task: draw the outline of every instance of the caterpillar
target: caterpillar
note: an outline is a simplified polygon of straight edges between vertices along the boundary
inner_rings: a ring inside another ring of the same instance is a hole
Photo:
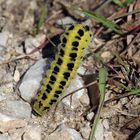
[[[60,40],[62,40],[61,41],[58,52],[55,57],[55,59],[52,63],[49,70],[48,70],[43,79],[43,83],[38,93],[36,98],[33,103],[33,110],[37,115],[42,116],[46,110],[50,109],[51,106],[57,101],[60,96],[66,89],[69,85],[71,81],[74,77],[84,54],[84,51],[87,47],[91,39],[92,34],[89,27],[86,25],[78,24],[74,24],[67,28],[63,35],[62,33]]]

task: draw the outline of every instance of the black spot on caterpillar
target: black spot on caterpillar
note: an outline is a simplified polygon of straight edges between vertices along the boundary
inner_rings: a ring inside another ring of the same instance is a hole
[[[61,94],[64,92],[69,85],[71,81],[71,79],[73,79],[76,73],[77,68],[78,68],[81,61],[81,57],[85,54],[84,53],[85,48],[87,48],[89,43],[91,39],[91,32],[88,26],[86,25],[79,24],[75,24],[68,28],[65,33],[61,36],[61,43],[59,44],[60,46],[58,52],[55,57],[55,59],[51,65],[50,69],[47,72],[47,74],[44,79],[41,88],[38,93],[36,98],[33,104],[33,111],[37,114],[41,116],[47,110],[56,102],[60,95]]]

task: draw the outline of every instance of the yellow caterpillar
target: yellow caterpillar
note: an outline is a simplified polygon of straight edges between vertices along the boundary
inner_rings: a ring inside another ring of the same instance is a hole
[[[78,68],[82,58],[83,57],[85,48],[87,48],[92,36],[91,32],[88,26],[86,25],[79,24],[75,24],[68,28],[65,32],[61,37],[61,42],[59,48],[58,54],[55,56],[55,60],[52,62],[51,66],[43,80],[43,83],[41,87],[33,104],[33,111],[39,115],[42,116],[44,112],[50,108],[57,100],[61,94],[62,93],[64,92],[69,85],[71,81],[74,77],[76,73],[77,68]]]

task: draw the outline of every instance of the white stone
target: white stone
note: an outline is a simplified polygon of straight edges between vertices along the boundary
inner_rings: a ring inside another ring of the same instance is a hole
[[[111,132],[105,132],[104,136],[105,140],[115,140],[113,136],[113,133]]]
[[[5,95],[6,99],[7,97],[6,93],[7,94],[11,94],[13,91],[13,82],[8,82],[13,80],[12,74],[8,72],[6,72],[6,70],[1,67],[0,70],[0,76],[1,82],[0,89],[0,93],[5,93],[6,97]]]
[[[45,69],[49,69],[48,68],[50,64],[50,60],[49,59],[45,60],[47,59],[41,59],[37,61],[34,65],[30,67],[24,76],[21,83],[19,87],[20,94],[22,98],[29,102],[30,102],[33,97],[36,97],[34,96],[38,93],[37,92],[41,85],[41,82]]]
[[[41,128],[38,126],[28,126],[23,136],[23,139],[26,140],[41,140]]]
[[[44,41],[45,39],[45,35],[41,34],[40,34],[35,37],[35,38],[31,36],[25,40],[25,44],[26,52],[29,53],[35,49],[35,48],[40,46]]]
[[[94,113],[95,112],[90,112],[87,116],[87,120],[91,121],[93,119]]]
[[[121,98],[120,101],[121,104],[124,105],[128,103],[129,101],[129,100],[126,96],[125,98]]]
[[[104,128],[108,130],[109,128],[109,123],[108,119],[104,119],[102,123],[103,123]]]
[[[25,132],[26,128],[27,127],[23,128],[16,129],[16,131],[11,131],[13,132],[9,133],[11,139],[14,140],[21,140]]]
[[[8,32],[3,32],[1,33],[0,34],[0,46],[6,47],[6,45],[8,38]]]
[[[11,116],[10,116],[0,113],[0,132],[4,132],[2,133],[8,132],[12,130],[16,130],[17,128],[21,128],[26,126],[27,124],[25,120],[16,118]]]
[[[9,115],[14,116],[18,118],[25,118],[29,119],[31,115],[31,106],[27,103],[23,101],[16,101],[6,100],[5,103],[6,113],[11,114]]]
[[[113,57],[110,51],[106,51],[102,53],[101,56],[105,62],[111,61],[109,60]]]
[[[82,136],[86,139],[88,139],[91,132],[91,129],[89,125],[84,126],[86,127],[81,128],[81,130],[80,131]]]
[[[140,99],[138,98],[133,98],[132,102],[133,106],[138,106],[140,103]],[[127,103],[128,103],[128,102],[127,101]]]
[[[100,140],[104,140],[104,130],[103,125],[101,120],[99,120],[96,130],[95,135],[95,139]]]
[[[6,98],[5,94],[4,93],[0,93],[0,101],[7,99]]]
[[[64,17],[64,18],[57,20],[57,24],[60,25],[75,24],[74,23],[76,22],[70,17]]]
[[[51,134],[46,136],[44,140],[83,140],[79,132],[78,133],[75,129],[69,128],[64,125],[60,125],[55,132],[51,133]]]
[[[87,90],[84,89],[80,90],[76,92],[72,95],[72,100],[70,99],[71,95],[63,99],[62,102],[67,106],[72,108],[73,109],[77,108],[77,107],[81,106],[80,99],[82,95],[86,93],[86,91]],[[64,96],[80,88],[84,86],[84,84],[82,78],[80,76],[76,75],[76,76],[72,81],[70,85],[67,89],[65,93],[62,95]]]
[[[18,82],[20,79],[20,74],[18,70],[15,70],[14,74],[14,78],[15,82]]]
[[[7,135],[9,134],[0,134],[0,140],[13,140]]]
[[[85,67],[81,66],[80,66],[77,71],[78,74],[80,75],[84,75],[87,70]]]
[[[80,97],[80,101],[83,106],[89,106],[90,102],[89,97],[86,93],[84,94]]]

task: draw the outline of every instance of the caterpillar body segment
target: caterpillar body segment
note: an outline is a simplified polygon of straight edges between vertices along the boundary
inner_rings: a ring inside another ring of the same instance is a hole
[[[41,87],[33,104],[33,111],[37,113],[38,115],[42,116],[45,111],[49,109],[57,101],[60,96],[66,89],[69,85],[71,81],[74,77],[81,61],[82,56],[83,58],[85,48],[87,48],[92,36],[91,32],[88,26],[86,25],[79,24],[75,24],[68,28],[65,32],[61,37],[61,42],[59,48],[58,54],[56,54],[55,59],[52,63],[50,68],[47,72],[45,77],[44,77],[42,86]]]

